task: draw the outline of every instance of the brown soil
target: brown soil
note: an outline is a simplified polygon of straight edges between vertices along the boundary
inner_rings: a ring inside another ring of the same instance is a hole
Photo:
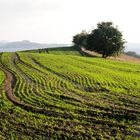
[[[5,81],[4,82],[4,87],[7,98],[14,104],[21,107],[22,108],[28,111],[32,111],[32,112],[44,114],[50,116],[59,116],[67,118],[67,114],[63,114],[56,112],[48,110],[38,108],[34,108],[33,106],[23,103],[14,97],[13,91],[12,87],[13,88],[16,82],[16,77],[10,72],[9,71],[6,67],[1,64],[0,65],[0,69],[5,73],[6,77]]]
[[[137,58],[123,54],[120,55],[116,57],[109,57],[106,59],[112,59],[113,60],[120,61],[129,62],[140,63],[140,59],[138,58]],[[102,57],[101,54],[97,53],[93,51],[89,51],[82,48],[82,51],[86,53],[90,56],[95,57]]]
[[[12,92],[13,94],[12,88],[14,85],[16,80],[14,76],[8,71],[4,68],[4,66],[0,64],[0,68],[2,69],[6,76],[6,78],[4,82],[4,87],[6,94],[7,98],[12,102],[15,104],[20,104],[22,103],[17,100],[16,99],[13,95]]]
[[[121,61],[132,62],[136,63],[140,63],[140,59],[138,58],[137,58],[123,54],[119,55],[121,56],[113,57],[109,57],[109,59],[111,59]]]

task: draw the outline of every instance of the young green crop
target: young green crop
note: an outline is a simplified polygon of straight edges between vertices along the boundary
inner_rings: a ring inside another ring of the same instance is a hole
[[[0,100],[1,105],[0,114],[0,139],[44,139],[73,139],[78,140],[82,139],[86,140],[97,139],[122,139],[139,137],[140,111],[140,97],[139,93],[140,87],[140,65],[131,63],[121,62],[109,60],[105,60],[100,58],[92,58],[70,55],[63,55],[31,53],[26,52],[24,53],[2,53],[0,61],[6,71],[8,71],[14,75],[14,82],[12,93],[17,103],[13,102],[7,97],[7,93],[3,84],[4,80],[4,73],[0,71],[0,81],[1,85]]]
[[[0,86],[3,84],[5,76],[3,71],[0,70]]]

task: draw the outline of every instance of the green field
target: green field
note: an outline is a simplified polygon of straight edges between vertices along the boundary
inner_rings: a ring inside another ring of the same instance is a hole
[[[30,50],[24,52],[37,53],[45,53],[49,54],[64,55],[76,55],[81,56],[81,52],[78,48],[78,51],[77,48],[73,47],[60,47],[56,48],[46,48],[42,49]]]
[[[116,61],[105,59],[80,56],[80,52],[76,51],[67,52],[63,50],[57,50],[53,49],[47,53],[28,52],[8,53],[1,53],[0,56],[0,140],[58,140],[100,140],[104,139],[119,140],[124,139],[128,140],[135,139],[140,139],[140,65],[127,62]]]

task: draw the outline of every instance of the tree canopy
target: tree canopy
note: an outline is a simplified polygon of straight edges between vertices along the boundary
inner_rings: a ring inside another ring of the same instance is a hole
[[[117,27],[114,27],[112,22],[102,22],[97,24],[97,28],[93,30],[92,30],[90,34],[76,34],[78,35],[74,36],[73,41],[74,43],[84,47],[89,50],[98,52],[98,53],[102,54],[102,57],[106,58],[106,57],[114,55],[118,55],[120,53],[124,50],[124,44],[125,42],[123,38],[122,34]],[[77,39],[80,42],[76,42]]]
[[[88,33],[85,31],[80,32],[82,33],[76,34],[73,38],[73,43],[76,45],[74,46],[81,47],[86,47],[87,45]]]

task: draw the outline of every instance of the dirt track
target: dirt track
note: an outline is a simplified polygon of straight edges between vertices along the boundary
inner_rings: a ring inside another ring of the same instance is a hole
[[[33,106],[23,103],[14,97],[13,90],[14,86],[16,82],[16,78],[13,73],[9,71],[5,66],[0,63],[0,69],[5,73],[6,77],[4,83],[4,87],[7,98],[14,104],[21,107],[22,108],[28,111],[33,111],[31,112],[43,114],[50,116],[57,116],[57,117],[59,116],[67,118],[67,114],[62,114],[59,112],[60,113],[53,111],[47,110],[38,108],[34,108]]]
[[[15,104],[20,104],[22,103],[17,100],[16,99],[13,94],[13,92],[12,88],[14,85],[16,81],[15,76],[14,78],[13,74],[11,74],[8,70],[7,71],[1,63],[0,65],[0,69],[5,73],[6,77],[6,78],[4,82],[4,87],[6,94],[7,98],[12,102]]]

